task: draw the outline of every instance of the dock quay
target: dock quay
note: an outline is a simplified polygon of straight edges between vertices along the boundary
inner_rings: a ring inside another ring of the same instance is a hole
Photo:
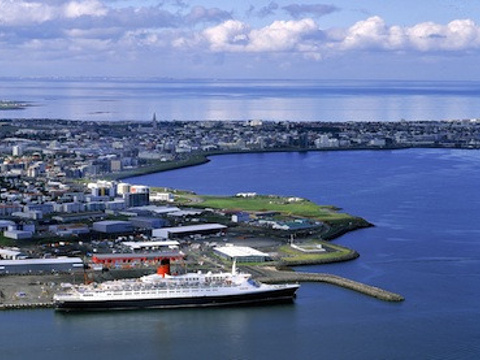
[[[0,304],[0,311],[3,310],[10,310],[29,309],[50,308],[51,308],[55,307],[54,306],[53,302],[48,302],[46,303],[18,303]]]
[[[245,270],[252,274],[258,281],[266,283],[306,282],[322,282],[331,284],[355,291],[384,301],[395,302],[400,302],[405,300],[403,296],[377,287],[365,284],[345,278],[336,275],[323,273],[306,273],[290,271],[283,271],[272,268],[253,266],[244,266]]]
[[[0,311],[4,310],[53,308],[53,294],[61,290],[61,283],[65,282],[76,283],[83,283],[83,277],[67,274],[43,274],[45,275],[0,276]],[[328,283],[365,294],[384,301],[399,302],[405,300],[401,295],[335,275],[322,273],[305,273],[279,269],[274,267],[241,265],[242,270],[251,274],[256,279],[262,282],[269,283],[304,282],[319,282]],[[100,282],[117,278],[136,277],[144,275],[144,269],[138,271],[113,270],[104,274],[98,274]]]

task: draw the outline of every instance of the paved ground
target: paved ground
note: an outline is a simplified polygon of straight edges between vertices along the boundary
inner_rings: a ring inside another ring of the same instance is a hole
[[[73,275],[52,275],[24,275],[20,276],[12,275],[0,277],[0,304],[20,304],[43,303],[50,303],[52,300],[53,294],[59,290],[61,282],[73,282],[74,280]],[[75,277],[80,277],[80,274]]]
[[[53,298],[53,294],[60,291],[62,283],[74,283],[78,284],[83,283],[85,279],[83,272],[78,272],[74,274],[53,274],[31,275],[10,275],[0,276],[0,305],[21,304],[51,303]],[[133,277],[138,277],[153,271],[152,269],[139,269],[135,270],[114,270],[104,273],[96,272],[93,279],[98,282],[120,278]]]

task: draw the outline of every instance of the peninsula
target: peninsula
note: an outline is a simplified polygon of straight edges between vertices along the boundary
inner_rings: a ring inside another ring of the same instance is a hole
[[[153,121],[108,123],[41,119],[2,119],[0,129],[0,153],[2,157],[0,180],[1,248],[4,274],[46,272],[56,272],[82,279],[73,269],[85,265],[94,272],[91,277],[101,280],[106,276],[104,269],[133,272],[150,270],[159,258],[152,249],[146,251],[144,242],[155,243],[154,247],[173,246],[172,260],[200,269],[218,269],[228,266],[228,261],[214,249],[228,245],[255,249],[267,255],[251,255],[259,263],[251,264],[260,278],[270,277],[273,282],[295,275],[282,272],[292,266],[350,260],[360,256],[357,252],[329,241],[347,232],[371,226],[367,220],[341,212],[333,206],[319,206],[297,196],[282,197],[271,194],[240,193],[225,197],[215,197],[170,189],[151,189],[141,184],[126,184],[119,180],[133,175],[195,165],[208,161],[208,156],[229,153],[285,151],[319,151],[400,149],[415,147],[476,149],[480,147],[480,123],[475,119],[431,122],[363,123],[280,122],[248,121],[156,121],[155,116]],[[35,298],[21,287],[9,292],[0,286],[2,302],[20,302]],[[299,281],[329,281],[343,284],[353,289],[365,289],[347,281],[339,282],[332,278],[304,275]],[[31,279],[30,284],[41,283],[45,294],[50,293],[43,281]],[[277,273],[265,271],[269,267],[277,267]],[[387,299],[402,299],[388,294]]]
[[[476,119],[441,121],[358,122],[278,122],[257,120],[245,121],[157,121],[155,115],[152,121],[127,121],[105,122],[40,119],[4,119],[0,121],[0,152],[7,161],[3,169],[9,174],[18,165],[8,164],[9,156],[17,156],[15,162],[21,162],[25,168],[30,168],[33,175],[45,173],[50,179],[63,178],[74,180],[98,178],[120,179],[142,174],[207,163],[209,156],[231,153],[287,151],[318,151],[402,149],[414,147],[480,149],[480,122]],[[40,161],[44,164],[45,170],[34,165]]]
[[[26,102],[15,101],[5,100],[0,100],[0,111],[5,110],[20,110],[24,109],[29,106]]]

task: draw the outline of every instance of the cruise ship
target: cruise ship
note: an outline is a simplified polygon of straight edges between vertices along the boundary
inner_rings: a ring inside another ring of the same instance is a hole
[[[299,287],[299,284],[266,284],[255,281],[250,274],[236,272],[235,261],[231,272],[215,273],[210,272],[204,273],[200,272],[177,275],[170,275],[170,264],[161,265],[155,274],[148,275],[135,279],[127,279],[80,285],[63,284],[63,291],[54,295],[54,304],[56,309],[60,311],[71,311],[145,309],[157,309],[200,307],[235,306],[292,302]]]

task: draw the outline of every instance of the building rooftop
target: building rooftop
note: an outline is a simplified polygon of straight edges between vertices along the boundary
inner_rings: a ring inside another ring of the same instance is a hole
[[[215,250],[233,258],[235,257],[256,256],[261,256],[265,257],[269,256],[269,254],[261,252],[255,249],[249,247],[239,246],[226,246],[222,247],[216,247]]]
[[[215,230],[227,229],[227,226],[219,224],[200,224],[198,225],[193,225],[176,227],[164,228],[158,230],[163,230],[172,233],[194,232],[196,231]]]
[[[144,241],[138,242],[128,241],[122,242],[122,244],[135,250],[145,248],[158,247],[162,247],[179,246],[179,242],[177,241],[161,240],[163,241]]]

